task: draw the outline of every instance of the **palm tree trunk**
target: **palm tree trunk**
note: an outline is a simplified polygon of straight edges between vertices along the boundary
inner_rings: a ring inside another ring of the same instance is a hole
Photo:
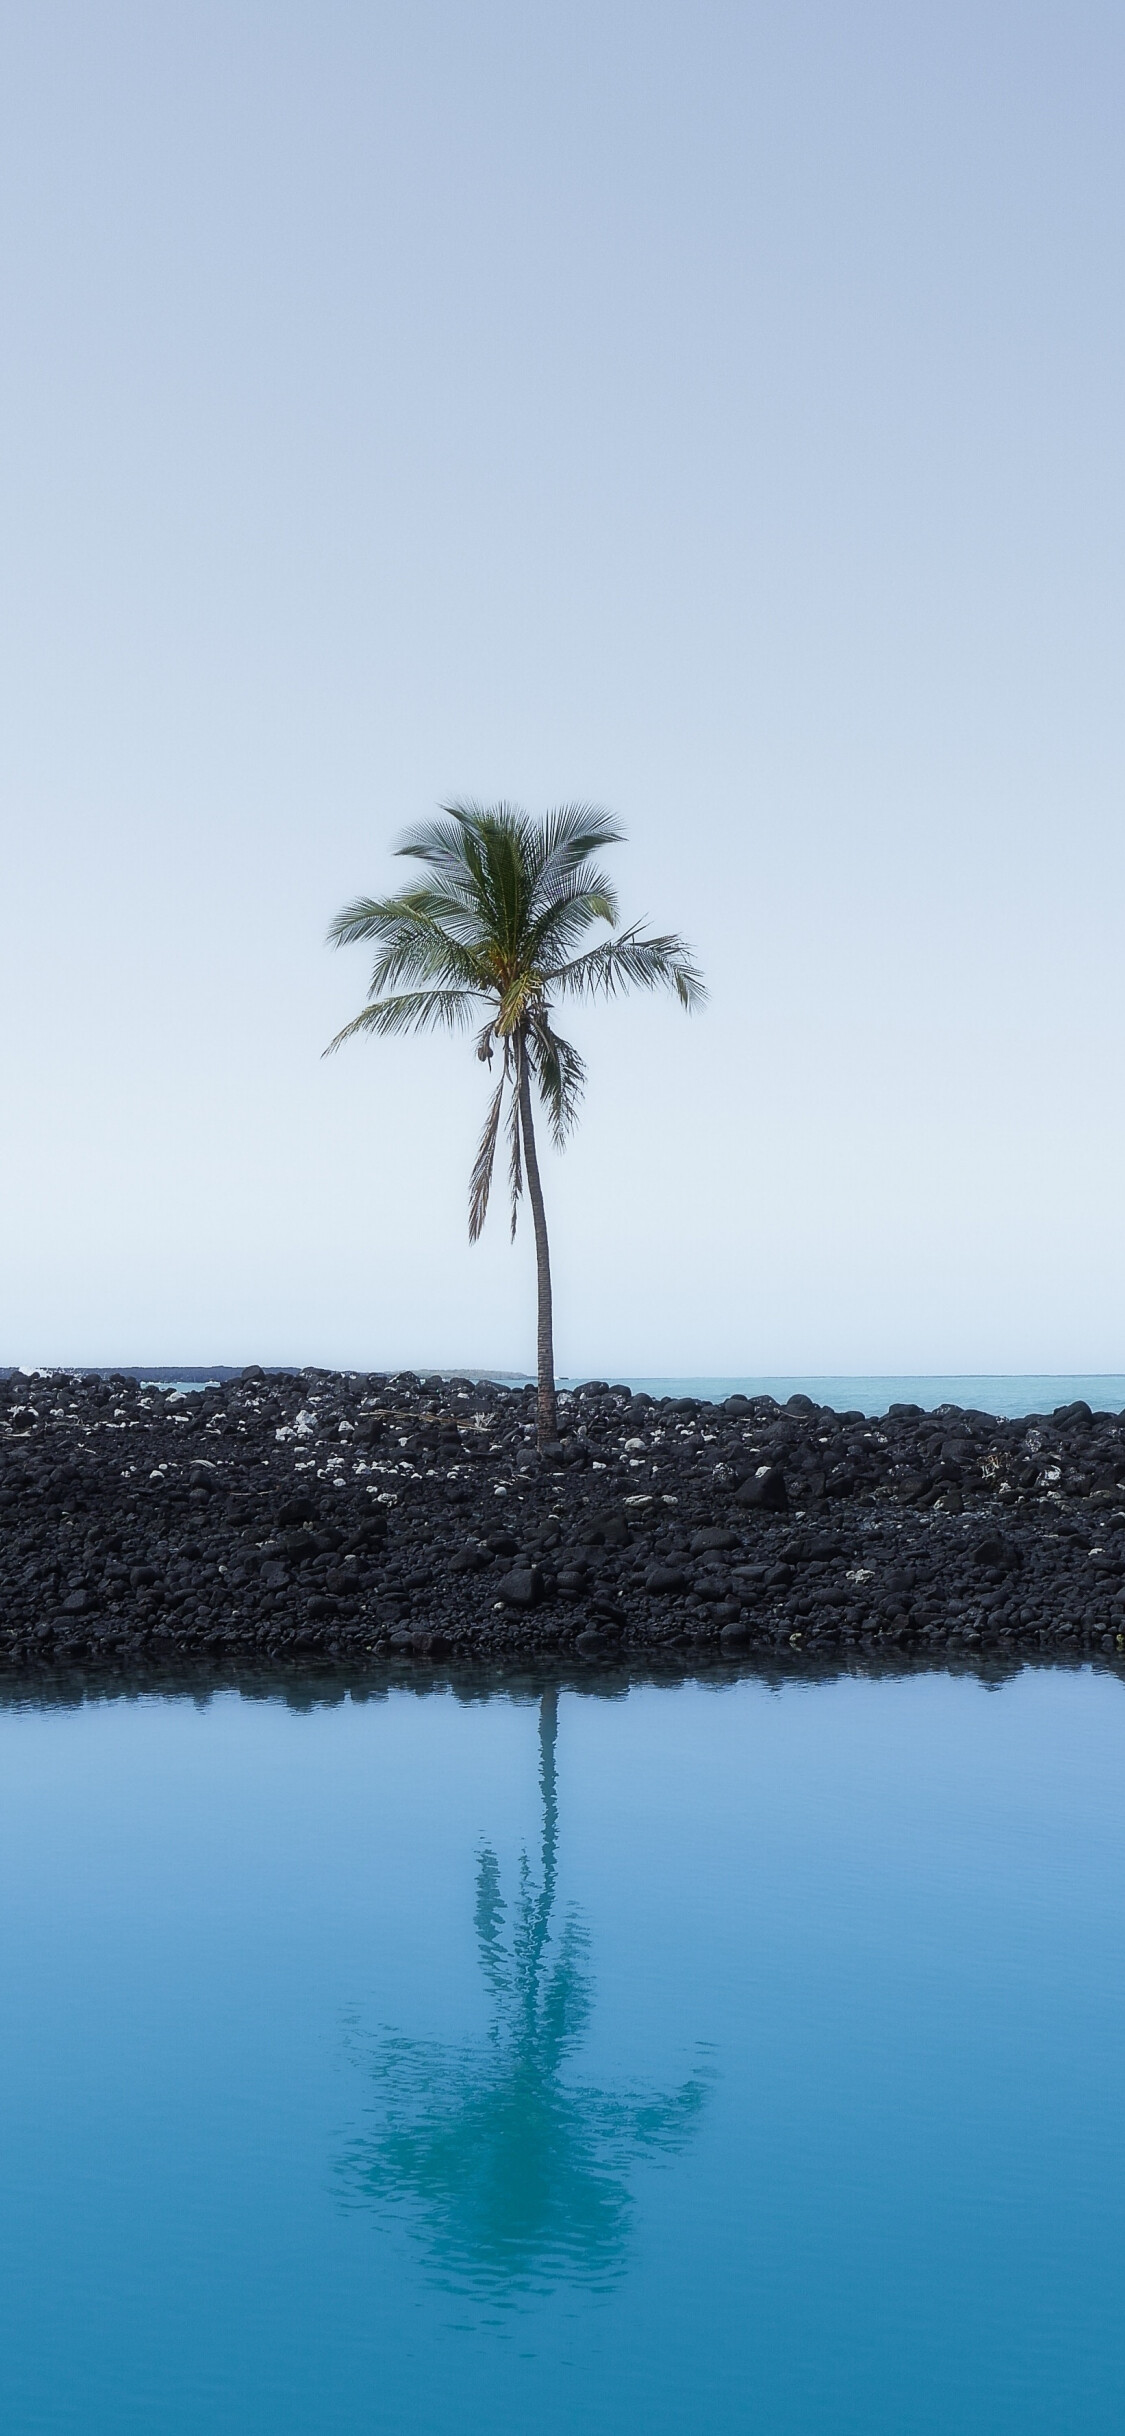
[[[556,1442],[558,1435],[557,1408],[554,1369],[552,1292],[546,1220],[532,1118],[529,1066],[523,1041],[519,1042],[519,1109],[528,1187],[534,1226],[537,1273],[538,1445]]]

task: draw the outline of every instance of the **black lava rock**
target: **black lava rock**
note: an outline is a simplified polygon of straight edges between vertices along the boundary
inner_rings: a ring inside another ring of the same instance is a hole
[[[536,1569],[529,1567],[514,1570],[500,1579],[496,1586],[498,1597],[510,1606],[525,1609],[538,1605],[543,1593],[543,1575]]]
[[[777,1467],[768,1467],[745,1480],[737,1491],[738,1503],[753,1509],[774,1512],[782,1512],[788,1509],[789,1499],[784,1474]]]
[[[541,1662],[665,1665],[749,1662],[764,1669],[971,1664],[992,1674],[1027,1658],[1125,1667],[1125,1417],[1076,1404],[1019,1422],[900,1404],[881,1417],[830,1414],[807,1397],[656,1401],[600,1381],[561,1398],[559,1446],[541,1463],[525,1437],[535,1398],[497,1382],[251,1367],[198,1393],[113,1373],[0,1377],[0,1684],[159,1674],[184,1665],[234,1677],[254,1668]]]

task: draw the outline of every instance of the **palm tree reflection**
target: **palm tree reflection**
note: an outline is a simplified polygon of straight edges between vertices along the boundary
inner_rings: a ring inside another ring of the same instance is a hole
[[[482,1850],[477,1873],[476,1928],[480,1964],[490,1996],[492,2018],[484,2038],[451,2046],[385,2032],[362,2046],[362,2058],[376,2087],[375,2126],[353,2144],[343,2163],[348,2199],[402,2210],[442,2281],[509,2292],[547,2287],[562,2279],[604,2284],[621,2269],[631,2216],[630,2169],[639,2158],[674,2155],[686,2143],[704,2101],[706,2080],[699,2072],[671,2092],[609,2089],[568,2076],[592,2008],[586,1936],[574,1913],[552,1931],[557,1876],[556,1695],[547,1694],[540,1708],[541,1864],[537,1886],[524,1853],[509,1926],[495,1854]]]

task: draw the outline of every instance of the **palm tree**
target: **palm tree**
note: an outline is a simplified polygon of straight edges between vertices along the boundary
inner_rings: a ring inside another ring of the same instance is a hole
[[[355,900],[337,916],[328,933],[331,944],[378,943],[367,1006],[329,1044],[330,1052],[357,1033],[391,1034],[467,1027],[486,1015],[477,1035],[477,1056],[491,1067],[497,1053],[501,1063],[469,1184],[469,1234],[475,1241],[484,1225],[506,1097],[512,1236],[526,1173],[535,1236],[538,1297],[538,1431],[540,1445],[557,1439],[551,1276],[547,1230],[532,1111],[533,1082],[559,1148],[574,1124],[585,1078],[583,1060],[552,1026],[554,999],[611,996],[630,987],[671,987],[689,1012],[706,994],[685,942],[675,935],[642,936],[638,925],[619,931],[616,893],[592,857],[624,835],[604,812],[586,805],[568,805],[537,820],[505,802],[486,808],[467,802],[444,807],[444,816],[404,836],[397,853],[428,867],[428,879],[389,898]],[[616,935],[581,950],[587,932],[598,922],[609,925]]]

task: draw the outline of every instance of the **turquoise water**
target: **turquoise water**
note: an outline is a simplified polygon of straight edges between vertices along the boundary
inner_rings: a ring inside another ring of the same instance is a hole
[[[1041,1671],[987,1691],[968,1678],[631,1690],[625,1697],[392,1696],[299,1710],[276,1699],[150,1700],[0,1713],[0,2079],[2,2083],[0,2424],[14,2436],[360,2436],[527,2436],[742,2436],[1118,2436],[1125,2407],[1125,1911],[1125,1701],[1111,1677]]]
[[[1080,1399],[1096,1410],[1120,1412],[1125,1405],[1125,1374],[919,1374],[793,1375],[745,1377],[655,1378],[630,1377],[621,1383],[656,1396],[694,1396],[716,1402],[731,1394],[772,1395],[782,1402],[797,1391],[838,1411],[857,1410],[869,1415],[885,1413],[892,1402],[912,1402],[929,1411],[947,1403],[1010,1417],[1050,1412]]]
[[[782,1402],[797,1391],[838,1411],[858,1410],[866,1414],[883,1414],[892,1402],[913,1402],[928,1411],[947,1403],[1012,1417],[1037,1411],[1047,1413],[1080,1399],[1096,1410],[1121,1411],[1125,1406],[1125,1374],[808,1374],[716,1377],[627,1377],[617,1383],[658,1396],[693,1396],[716,1402],[731,1394],[772,1395]],[[199,1388],[208,1383],[206,1377],[184,1374],[177,1384]],[[571,1387],[581,1382],[566,1379],[559,1386]]]

